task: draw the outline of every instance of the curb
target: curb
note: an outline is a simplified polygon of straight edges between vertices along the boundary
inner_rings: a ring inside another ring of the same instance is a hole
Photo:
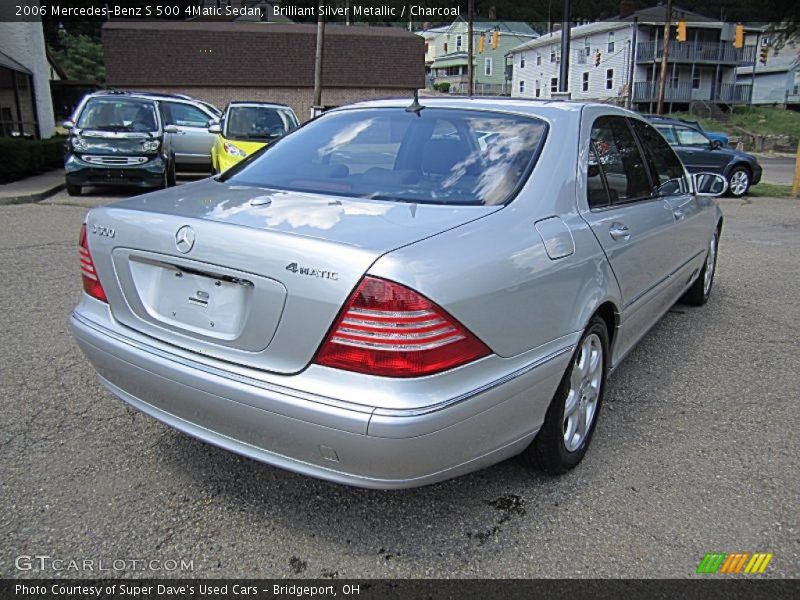
[[[42,191],[14,196],[6,196],[0,197],[0,206],[5,205],[9,205],[29,203],[35,203],[47,198],[62,190],[67,186],[63,182],[49,187]]]

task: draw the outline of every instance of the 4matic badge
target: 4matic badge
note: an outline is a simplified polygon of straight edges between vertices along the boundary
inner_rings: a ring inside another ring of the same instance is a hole
[[[300,266],[295,261],[285,267],[286,270],[295,274],[308,276],[312,277],[316,277],[321,279],[338,280],[338,273],[304,266]]]

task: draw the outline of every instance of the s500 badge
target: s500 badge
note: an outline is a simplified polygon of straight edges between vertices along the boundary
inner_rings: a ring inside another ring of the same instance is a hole
[[[93,223],[91,230],[92,234],[106,237],[115,238],[116,233],[114,228],[97,225]]]
[[[300,266],[295,261],[285,267],[286,270],[295,274],[308,276],[312,277],[316,277],[321,279],[338,280],[338,273],[309,267]]]

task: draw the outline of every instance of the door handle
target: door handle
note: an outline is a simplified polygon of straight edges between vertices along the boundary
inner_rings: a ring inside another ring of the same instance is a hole
[[[612,223],[609,229],[609,233],[612,238],[617,241],[622,240],[627,241],[630,237],[630,233],[629,228],[625,225],[616,221],[615,223]]]

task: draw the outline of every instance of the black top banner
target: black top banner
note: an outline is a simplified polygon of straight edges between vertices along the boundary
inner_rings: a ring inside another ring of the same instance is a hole
[[[0,7],[0,21],[19,21],[48,20],[73,21],[127,19],[244,19],[270,22],[285,17],[297,22],[315,22],[321,14],[329,22],[412,23],[447,23],[468,17],[468,0],[59,0],[3,0]],[[653,0],[529,0],[474,0],[475,21],[495,20],[548,23],[562,22],[565,5],[570,4],[570,20],[575,23],[600,20],[626,20],[636,11],[646,11],[641,17],[653,22],[664,21],[664,3]],[[771,23],[800,21],[800,2],[793,0],[681,0],[673,2],[673,20],[683,14],[691,21],[699,17],[728,22]]]

